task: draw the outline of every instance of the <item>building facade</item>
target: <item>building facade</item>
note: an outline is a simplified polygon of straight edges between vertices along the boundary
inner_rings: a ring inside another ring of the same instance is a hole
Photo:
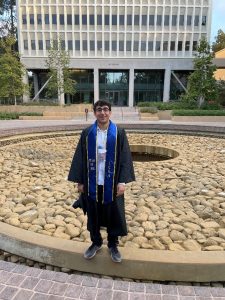
[[[176,100],[186,83],[187,74],[193,69],[193,57],[199,40],[204,37],[209,40],[210,36],[211,22],[212,0],[31,0],[17,0],[19,49],[22,61],[28,70],[33,72],[35,94],[46,80],[46,60],[51,43],[60,37],[62,45],[70,54],[70,66],[74,71],[74,78],[77,83],[77,94],[72,97],[65,94],[65,101],[73,103],[92,102],[102,98],[107,99],[114,105],[125,106],[133,106],[142,101],[163,101]]]

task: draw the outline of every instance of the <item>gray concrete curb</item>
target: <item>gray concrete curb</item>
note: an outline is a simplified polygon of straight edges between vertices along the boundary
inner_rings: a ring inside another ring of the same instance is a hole
[[[37,261],[56,266],[63,267],[79,271],[112,276],[123,277],[146,280],[175,281],[209,282],[212,281],[225,281],[225,252],[189,252],[187,251],[183,252],[165,251],[125,248],[120,248],[123,258],[122,264],[116,264],[112,262],[106,247],[105,246],[93,260],[88,261],[83,258],[83,252],[89,244],[55,238],[25,230],[0,222],[0,249],[27,258]]]

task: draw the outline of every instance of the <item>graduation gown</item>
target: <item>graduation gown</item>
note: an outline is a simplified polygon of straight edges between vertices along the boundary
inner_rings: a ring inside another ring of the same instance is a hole
[[[86,144],[86,138],[90,129],[90,127],[83,130],[74,155],[72,161],[68,177],[68,181],[76,182],[84,185],[84,197],[86,202],[88,221],[87,228],[91,233],[96,231],[98,224],[103,227],[107,227],[108,234],[115,236],[123,236],[127,235],[127,229],[125,217],[124,195],[117,197],[116,195],[118,183],[126,183],[134,181],[135,179],[134,171],[131,154],[125,130],[117,127],[117,137],[116,160],[115,168],[114,187],[113,200],[111,203],[103,204],[102,209],[101,216],[98,215],[98,206],[96,201],[87,201],[88,189],[88,180]]]

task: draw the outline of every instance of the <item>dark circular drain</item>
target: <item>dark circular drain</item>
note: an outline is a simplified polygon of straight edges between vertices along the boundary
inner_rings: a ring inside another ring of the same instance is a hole
[[[169,160],[175,158],[179,156],[179,153],[176,151],[175,150],[159,146],[143,145],[136,145],[132,144],[130,145],[132,156],[133,161],[145,162],[150,161],[160,161]]]

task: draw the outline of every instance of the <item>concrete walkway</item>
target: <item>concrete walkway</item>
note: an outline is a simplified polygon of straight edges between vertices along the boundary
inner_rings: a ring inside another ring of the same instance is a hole
[[[132,282],[101,278],[92,276],[61,273],[45,270],[37,269],[4,261],[0,261],[0,299],[5,300],[25,300],[29,299],[34,300],[53,300],[86,299],[90,300],[94,299],[111,300],[210,300],[225,300],[225,288],[196,286],[180,285],[170,285],[147,283]],[[81,128],[89,124],[77,120],[49,121],[24,121],[17,120],[13,121],[0,121],[0,134],[9,133],[23,133],[23,130],[32,131],[41,127],[50,130],[56,126],[71,128],[75,125],[76,128]],[[215,132],[225,133],[225,123],[178,123],[169,121],[145,122],[133,122],[129,120],[123,124],[138,125],[142,128],[145,123],[150,129],[152,125],[159,126],[182,126],[192,126],[196,128],[213,128]]]

